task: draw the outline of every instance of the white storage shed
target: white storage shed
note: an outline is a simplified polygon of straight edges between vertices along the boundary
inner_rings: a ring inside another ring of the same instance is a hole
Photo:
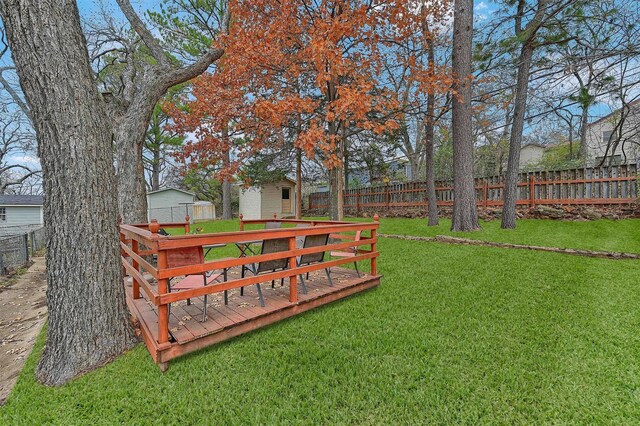
[[[257,187],[244,188],[243,186],[239,186],[239,213],[242,214],[244,219],[265,219],[272,218],[275,213],[279,218],[288,217],[294,217],[296,213],[296,202],[295,198],[296,190],[296,182],[288,178],[277,182],[267,184]]]

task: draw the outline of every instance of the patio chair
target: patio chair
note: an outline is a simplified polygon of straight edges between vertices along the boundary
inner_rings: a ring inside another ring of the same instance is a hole
[[[300,236],[296,237],[296,248],[302,248],[304,244],[305,236],[303,235],[304,236]],[[296,226],[296,228],[304,228],[309,227],[312,225],[309,223],[298,223]]]
[[[239,245],[238,248],[242,251],[242,256],[245,256],[247,251],[248,252],[254,255],[254,251],[251,246],[255,243],[258,243],[259,241],[249,242],[242,249]],[[280,229],[282,224],[281,222],[277,221],[270,221],[265,223],[265,229]],[[242,265],[241,270],[241,278],[245,278],[245,271],[254,272],[249,265]],[[243,291],[241,287],[241,296]]]
[[[357,247],[350,247],[342,251],[333,251],[330,253],[332,257],[346,258],[355,257],[358,253]],[[361,241],[361,231],[357,231],[353,240],[354,242]],[[358,267],[357,262],[353,261],[356,271],[359,278],[361,277]],[[344,236],[340,236],[343,238],[348,238],[350,237]]]
[[[197,273],[187,275],[174,285],[171,284],[171,279],[169,279],[168,292],[199,288],[217,282],[219,277],[223,275],[223,282],[227,280],[227,267],[220,272],[216,271]],[[200,264],[205,263],[204,250],[202,246],[185,248],[173,251],[168,251],[167,256],[167,267],[170,268]],[[204,295],[204,301],[202,322],[206,321],[207,303],[208,295]],[[228,304],[228,293],[225,289],[224,294],[224,303]],[[187,305],[191,305],[191,300],[187,298]],[[171,304],[169,304],[169,312],[170,314]]]
[[[319,235],[309,235],[304,237],[302,248],[308,248],[313,247],[326,246],[329,238],[329,234],[321,234]],[[297,258],[297,266],[299,267],[303,265],[309,265],[313,263],[320,263],[324,261],[325,253],[324,251],[316,253],[305,254]],[[303,293],[307,295],[307,289],[303,275],[301,273],[300,277]],[[329,282],[329,286],[333,288],[333,284],[329,268],[324,268]],[[307,281],[309,278],[309,272],[306,275]]]
[[[284,270],[288,268],[288,258],[281,258],[283,259],[278,259],[260,262],[252,268],[251,272],[256,276],[265,272],[275,272],[278,270]],[[263,240],[261,250],[261,254],[266,254],[282,252],[289,250],[289,242],[287,238],[282,238],[276,239]],[[261,305],[263,308],[265,305],[260,285],[258,282],[256,285]],[[241,287],[240,294],[243,295],[244,287]],[[272,280],[272,287],[276,286],[274,280]],[[281,284],[282,286],[285,278],[281,278]]]

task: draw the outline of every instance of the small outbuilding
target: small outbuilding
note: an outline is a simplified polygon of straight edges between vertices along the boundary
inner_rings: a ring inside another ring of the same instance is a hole
[[[44,223],[43,218],[43,196],[39,195],[10,195],[0,195],[0,235],[23,233],[42,227]]]
[[[207,201],[196,201],[193,206],[193,213],[192,218],[193,222],[211,221],[216,219],[216,215],[215,206],[211,202]]]
[[[156,219],[160,222],[182,222],[187,215],[193,218],[193,206],[195,202],[195,194],[188,191],[172,187],[168,187],[153,191],[147,192],[148,214],[148,220]]]
[[[521,168],[539,163],[543,158],[547,147],[541,144],[535,143],[527,143],[521,147],[519,165]]]
[[[275,213],[279,218],[286,217],[292,217],[296,215],[296,202],[295,198],[296,188],[296,182],[287,178],[283,180],[254,187],[246,188],[242,186],[239,187],[239,213],[242,214],[244,219],[264,219],[271,218]]]

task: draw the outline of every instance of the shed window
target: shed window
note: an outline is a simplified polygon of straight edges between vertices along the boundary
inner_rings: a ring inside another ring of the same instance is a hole
[[[285,200],[289,200],[290,198],[290,188],[286,187],[288,188],[282,188],[282,199]]]
[[[612,136],[613,131],[604,131],[602,132],[603,136],[603,144],[606,145],[608,144]]]
[[[1,222],[5,222],[6,220],[6,208],[4,207],[0,207],[0,220]]]

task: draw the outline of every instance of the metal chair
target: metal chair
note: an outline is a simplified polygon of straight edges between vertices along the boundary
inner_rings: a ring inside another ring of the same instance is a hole
[[[259,262],[256,267],[256,264],[251,271],[255,276],[265,272],[274,272],[278,270],[284,270],[288,268],[288,263],[289,259],[285,257],[285,258]],[[287,238],[280,238],[278,239],[273,239],[263,240],[261,250],[261,254],[267,254],[289,251],[289,242]],[[256,285],[261,305],[263,308],[265,305],[260,285],[258,282]],[[240,293],[242,297],[244,287],[241,287]],[[276,286],[274,280],[272,280],[272,287]],[[285,278],[281,278],[281,284],[282,286]]]
[[[241,257],[245,257],[248,254],[255,255],[254,248],[253,250],[252,245],[260,241],[251,241],[242,243],[235,243],[241,252]],[[281,222],[277,221],[270,221],[265,223],[265,229],[280,229],[282,224]],[[245,272],[248,271],[253,273],[254,272],[249,265],[241,265],[241,277],[244,278],[245,276]],[[243,288],[241,288],[241,296],[243,293]]]
[[[226,268],[219,272],[214,271],[190,274],[186,276],[173,286],[171,284],[171,279],[169,279],[168,288],[169,292],[177,290],[186,290],[198,288],[217,282],[219,277],[223,275],[223,282],[227,280],[227,270]],[[170,268],[200,264],[205,263],[205,259],[203,247],[191,247],[168,251],[167,256],[167,267]],[[207,301],[209,295],[204,295],[204,301],[202,322],[206,321]],[[225,305],[228,303],[228,294],[225,289],[224,294]],[[187,298],[187,304],[191,305],[191,300]],[[170,314],[171,304],[169,304],[169,312]]]
[[[344,258],[355,257],[358,253],[357,247],[350,247],[342,251],[333,251],[329,254],[333,257],[339,257]],[[357,231],[353,240],[354,242],[361,241],[361,231]],[[353,261],[356,271],[359,278],[361,277],[358,267],[357,262]]]
[[[302,248],[304,244],[305,236],[303,235],[304,236],[300,236],[296,237],[296,248]],[[304,228],[309,227],[312,225],[309,223],[298,223],[296,226],[296,228]]]
[[[308,248],[313,247],[326,246],[329,238],[329,234],[321,234],[319,235],[309,235],[304,237],[302,248]],[[323,251],[318,253],[304,254],[297,259],[297,266],[308,265],[314,263],[320,263],[324,261],[325,252]],[[307,294],[307,290],[303,274],[299,275],[304,295]],[[329,286],[333,288],[333,284],[329,268],[324,268],[329,282]],[[307,279],[309,279],[309,275],[307,272]]]

